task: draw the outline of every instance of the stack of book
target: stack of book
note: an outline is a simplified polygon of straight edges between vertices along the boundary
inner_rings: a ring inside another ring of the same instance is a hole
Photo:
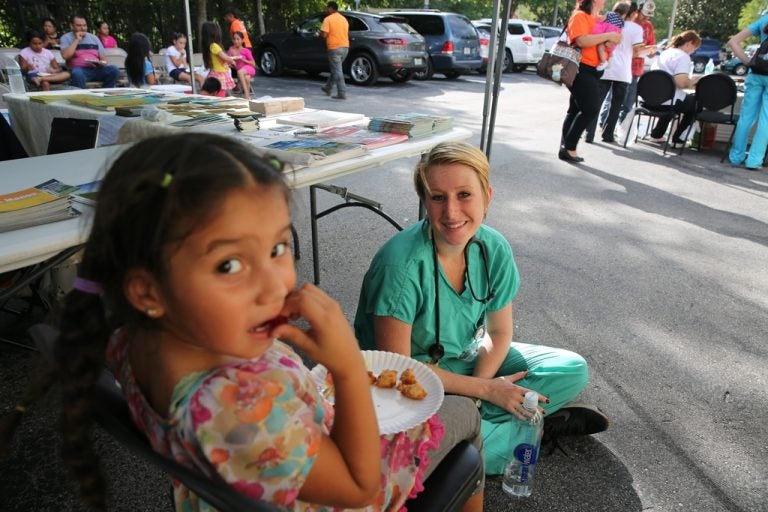
[[[262,147],[263,150],[295,168],[326,164],[360,156],[366,154],[366,147],[360,144],[349,144],[314,138],[295,138],[297,139],[281,140]]]
[[[0,232],[9,231],[22,228],[64,220],[75,216],[79,213],[72,209],[70,195],[77,187],[62,183],[55,179],[51,179],[39,185],[0,196]]]
[[[358,126],[333,126],[325,129],[317,133],[304,135],[295,135],[301,138],[308,138],[321,139],[340,143],[355,144],[359,144],[363,145],[370,150],[406,141],[410,138],[405,134],[372,131]]]
[[[411,137],[421,137],[452,129],[453,118],[449,116],[442,116],[417,113],[405,113],[374,117],[369,122],[368,129],[374,131],[405,134]]]

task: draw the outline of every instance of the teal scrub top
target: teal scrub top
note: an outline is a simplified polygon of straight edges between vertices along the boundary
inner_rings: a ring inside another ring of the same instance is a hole
[[[362,349],[376,350],[373,323],[374,316],[390,316],[412,326],[411,343],[411,357],[424,362],[430,361],[428,350],[435,342],[435,290],[433,257],[430,228],[427,221],[420,221],[397,234],[379,250],[364,278],[355,319],[355,333]],[[468,273],[476,295],[481,299],[488,294],[488,274],[494,296],[486,305],[474,299],[466,281],[464,293],[458,295],[446,278],[441,267],[439,281],[440,337],[446,353],[438,366],[453,372],[467,375],[472,373],[475,361],[464,361],[456,358],[472,341],[478,328],[484,324],[486,313],[500,310],[510,303],[519,289],[519,276],[510,245],[500,233],[482,224],[475,237],[486,246],[488,272],[476,244],[472,244],[468,260]]]

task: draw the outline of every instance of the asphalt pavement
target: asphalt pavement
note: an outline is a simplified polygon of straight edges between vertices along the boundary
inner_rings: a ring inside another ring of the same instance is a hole
[[[513,502],[501,492],[499,479],[487,480],[486,511],[768,511],[768,283],[768,171],[753,172],[720,163],[720,153],[709,151],[662,155],[661,147],[643,143],[624,148],[602,143],[579,145],[585,163],[574,165],[557,160],[561,124],[568,102],[567,90],[545,82],[530,72],[504,75],[491,155],[494,196],[487,222],[510,239],[523,282],[515,303],[515,340],[563,347],[581,353],[590,363],[591,379],[581,398],[597,405],[611,417],[610,430],[588,438],[568,439],[541,459],[532,498]],[[479,145],[485,78],[475,74],[450,81],[440,75],[430,81],[395,84],[384,78],[373,88],[350,87],[347,101],[333,100],[320,91],[322,80],[303,77],[255,78],[255,95],[303,96],[308,107],[376,114],[417,111],[452,115],[456,124],[473,130],[472,142]],[[0,493],[3,510],[83,510],[57,459],[52,396],[29,413],[8,459],[0,461]],[[363,273],[377,248],[395,232],[389,224],[363,209],[345,209],[320,219],[321,286],[341,303],[348,318],[353,319]],[[168,487],[162,476],[96,432],[110,484],[112,510],[151,511],[168,509]],[[375,198],[389,215],[405,226],[417,219],[417,200],[410,181],[415,159],[406,159],[333,182],[359,195]],[[0,411],[7,411],[19,398],[34,363],[27,351],[0,343]],[[302,189],[295,194],[294,213],[303,254],[297,264],[300,280],[312,280],[308,192]],[[341,202],[338,196],[318,191],[321,208]]]

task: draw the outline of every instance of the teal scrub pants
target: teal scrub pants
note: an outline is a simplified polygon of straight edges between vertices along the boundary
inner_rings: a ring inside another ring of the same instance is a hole
[[[583,357],[571,351],[543,346],[518,343],[513,342],[506,359],[495,376],[504,376],[528,370],[526,377],[516,382],[518,385],[536,391],[550,400],[549,404],[541,404],[546,412],[545,418],[573,400],[586,386],[588,379],[588,367]],[[485,470],[487,475],[497,475],[502,473],[515,447],[522,439],[522,421],[507,411],[491,403],[483,401],[480,412],[482,417],[481,426],[484,450]]]
[[[768,141],[768,75],[759,75],[749,72],[745,81],[745,90],[738,123],[734,131],[733,140],[729,155],[730,162],[734,165],[740,165],[743,161],[746,167],[756,169],[762,167]],[[748,156],[746,156],[747,142],[750,130],[757,119],[757,126],[753,137]]]

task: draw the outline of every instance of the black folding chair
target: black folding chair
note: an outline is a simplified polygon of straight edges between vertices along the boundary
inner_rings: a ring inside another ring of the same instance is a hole
[[[173,459],[155,451],[144,434],[135,427],[131,418],[127,403],[112,374],[105,369],[98,380],[94,392],[94,399],[99,406],[93,408],[96,422],[121,444],[140,457],[178,480],[220,512],[267,511],[277,511],[276,507],[264,501],[251,499],[236,491],[217,474],[210,478],[197,470],[182,465]],[[458,511],[475,490],[482,475],[482,460],[475,446],[465,441],[456,445],[424,483],[425,489],[415,498],[406,503],[406,509],[421,512],[449,512]],[[45,357],[52,358],[53,350],[58,337],[58,330],[44,324],[38,324],[30,328],[30,335]]]
[[[51,125],[51,130],[47,150],[47,154],[57,154],[67,152],[95,148],[98,138],[99,124],[98,120],[89,119],[67,118],[53,118]]]
[[[737,85],[730,76],[722,73],[714,73],[703,77],[696,83],[695,96],[698,112],[695,119],[701,123],[701,134],[703,134],[706,124],[718,124],[729,125],[733,127],[727,144],[722,155],[721,162],[723,162],[733,139],[733,134],[740,115],[734,113],[738,92]],[[701,149],[703,137],[699,137],[699,143],[697,149]],[[692,129],[693,124],[688,132]]]
[[[643,74],[639,79],[634,112],[637,129],[639,133],[641,116],[646,116],[657,119],[668,119],[672,122],[666,137],[663,151],[665,155],[675,126],[679,122],[681,114],[675,111],[673,105],[676,88],[673,76],[662,70],[652,70]],[[624,143],[624,147],[626,148],[631,130],[627,130]],[[652,123],[648,122],[644,138],[650,133]],[[635,143],[639,135],[635,135]]]

